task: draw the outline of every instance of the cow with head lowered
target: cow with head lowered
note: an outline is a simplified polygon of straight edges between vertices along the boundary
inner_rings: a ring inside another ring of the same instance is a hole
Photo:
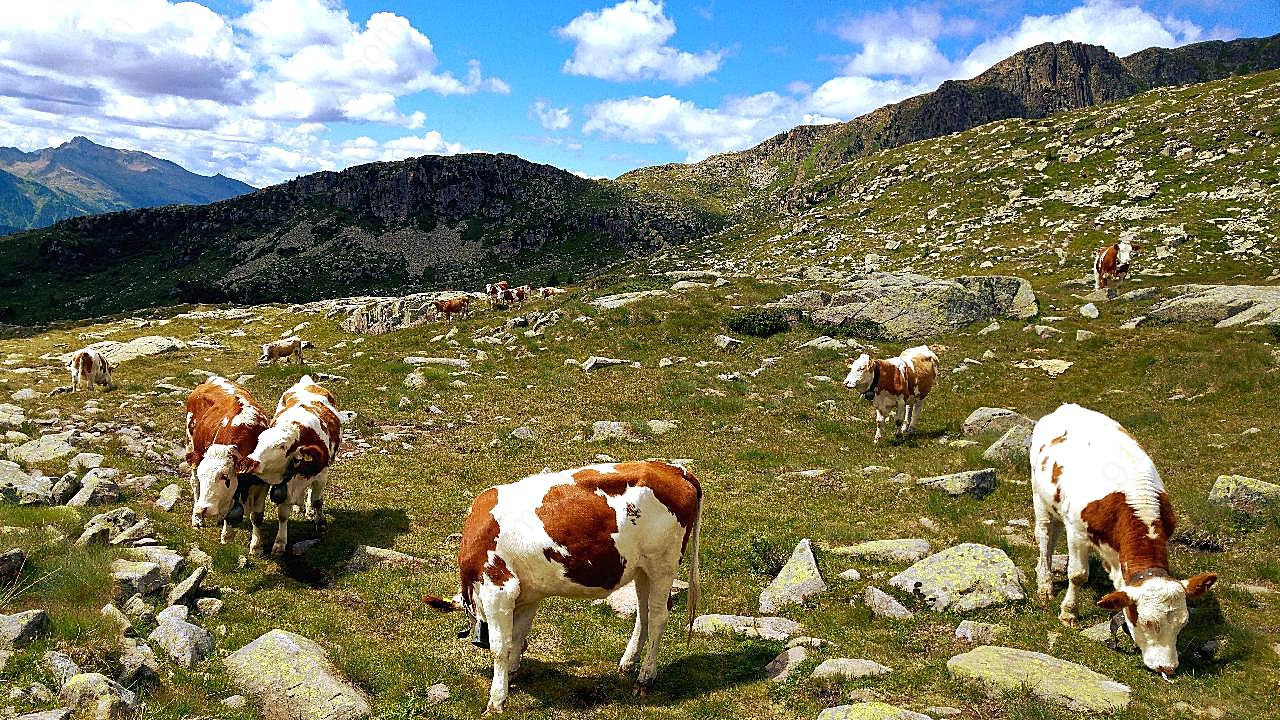
[[[266,490],[248,471],[250,453],[255,449],[260,435],[269,423],[267,417],[247,390],[225,378],[213,375],[191,392],[186,404],[187,462],[191,469],[190,481],[193,500],[192,523],[195,528],[222,524],[222,543],[229,542],[232,524],[238,523],[243,515],[245,505],[251,505],[265,496]],[[261,543],[261,524],[255,526],[250,548],[255,550]]]
[[[276,504],[279,523],[271,554],[283,554],[288,542],[288,522],[294,505],[305,506],[307,519],[314,519],[318,531],[323,532],[328,528],[323,513],[323,499],[329,466],[336,457],[341,440],[341,417],[331,393],[316,383],[308,374],[284,393],[269,424],[259,436],[256,445],[246,458],[245,470],[269,486],[269,498]],[[256,532],[263,521],[264,505],[260,504],[248,508]]]
[[[878,441],[882,438],[883,425],[891,416],[895,416],[898,436],[914,432],[924,401],[933,387],[937,374],[938,357],[926,346],[918,346],[903,351],[898,357],[890,359],[873,359],[865,353],[848,361],[849,371],[844,382],[845,387],[856,391],[872,403],[876,411],[877,426],[874,440]]]
[[[520,663],[539,602],[548,597],[601,598],[634,580],[638,607],[633,633],[619,664],[621,671],[631,670],[642,645],[645,651],[635,688],[638,694],[646,693],[655,676],[659,644],[669,617],[669,594],[687,546],[690,552],[688,620],[691,629],[698,596],[698,549],[702,491],[696,477],[679,466],[654,461],[594,465],[560,472],[543,472],[513,483],[488,488],[475,499],[465,523],[458,556],[462,606],[477,622],[473,643],[492,650],[494,667],[487,712],[502,712],[507,699],[509,679]],[[429,595],[425,601],[438,608],[453,609],[454,604]]]
[[[1101,607],[1120,613],[1148,668],[1167,676],[1178,668],[1177,636],[1190,619],[1186,601],[1202,596],[1218,579],[1213,572],[1178,581],[1169,572],[1168,543],[1176,524],[1171,502],[1153,462],[1129,433],[1110,417],[1074,404],[1066,404],[1037,422],[1031,436],[1032,483],[1038,545],[1037,588],[1042,599],[1052,599],[1051,559],[1058,537],[1065,530],[1068,554],[1068,585],[1058,617],[1068,625],[1076,624],[1079,590],[1088,580],[1090,550],[1097,554],[1116,589],[1097,601]]]
[[[1120,286],[1130,272],[1133,257],[1142,247],[1137,243],[1133,243],[1127,240],[1123,240],[1118,243],[1099,249],[1096,254],[1094,266],[1095,290],[1106,290],[1107,296],[1112,297],[1117,294]]]
[[[93,390],[95,386],[101,385],[109,389],[114,387],[111,362],[99,351],[91,347],[78,350],[71,357],[67,364],[72,380],[72,392],[78,391],[82,385],[87,390]]]

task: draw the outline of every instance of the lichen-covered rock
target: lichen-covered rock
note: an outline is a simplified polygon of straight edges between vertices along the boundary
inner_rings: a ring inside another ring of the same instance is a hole
[[[965,543],[943,550],[916,563],[888,581],[891,585],[922,599],[936,610],[966,611],[1025,598],[1020,571],[1002,550],[974,543]]]
[[[60,708],[58,709],[31,713],[18,716],[13,720],[69,720],[71,716],[71,710],[67,708]]]
[[[747,637],[758,637],[770,640],[783,641],[797,634],[802,626],[796,622],[782,617],[759,617],[713,614],[698,616],[693,623],[693,632],[705,635],[712,635],[726,631]]]
[[[47,651],[41,658],[40,665],[53,679],[56,686],[60,689],[71,677],[80,674],[81,669],[68,655],[59,651]]]
[[[978,680],[998,690],[1029,688],[1036,696],[1079,712],[1111,712],[1126,708],[1130,700],[1131,688],[1081,665],[1038,652],[1004,647],[986,645],[950,658],[947,664],[949,671],[954,678]]]
[[[0,460],[0,498],[12,503],[28,505],[32,504],[47,505],[53,503],[53,481],[39,473],[29,474],[14,462]]]
[[[0,427],[7,428],[16,428],[24,425],[27,421],[24,410],[22,407],[8,403],[0,403]]]
[[[640,442],[640,438],[636,436],[630,423],[615,421],[598,421],[592,424],[592,435],[588,438],[588,442],[597,442],[615,440],[623,440],[633,442]]]
[[[818,720],[933,720],[928,716],[881,702],[864,702],[851,705],[844,705],[825,709],[819,713]]]
[[[761,594],[759,600],[760,613],[769,614],[774,613],[787,604],[801,604],[808,598],[826,591],[828,586],[822,578],[812,551],[810,540],[806,538],[798,543],[789,560],[769,586]]]
[[[80,490],[67,502],[68,506],[75,507],[111,503],[120,499],[120,489],[115,479],[119,476],[119,471],[113,468],[103,468],[99,467],[90,470],[82,480]]]
[[[69,678],[64,684],[60,692],[60,698],[73,712],[76,716],[98,720],[126,720],[133,717],[138,708],[138,700],[135,694],[117,682],[99,673],[82,673]]]
[[[990,644],[999,640],[1006,633],[1006,628],[1000,625],[969,620],[961,621],[955,631],[955,638],[977,644]]]
[[[167,512],[171,512],[182,497],[182,489],[180,485],[176,483],[171,483],[163,488],[159,493],[157,498],[154,502],[156,507]]]
[[[1158,304],[1148,313],[1151,318],[1168,322],[1183,322],[1214,323],[1218,328],[1244,325],[1259,326],[1263,325],[1280,326],[1280,287],[1274,286],[1227,285],[1192,285],[1173,286],[1178,296]]]
[[[1007,430],[1004,435],[987,448],[983,455],[983,459],[995,463],[1001,463],[1011,466],[1026,466],[1029,461],[1029,445],[1032,428],[1021,425],[1017,425]]]
[[[648,291],[639,291],[603,296],[592,301],[593,304],[603,309],[612,309],[624,306],[647,298],[662,297],[670,297],[670,292],[663,290],[650,290]]]
[[[390,569],[416,569],[426,568],[429,564],[428,560],[394,550],[362,545],[358,545],[350,558],[345,565],[345,569],[350,572],[361,571],[373,568]]]
[[[1248,510],[1270,502],[1280,502],[1280,485],[1240,475],[1222,475],[1217,478],[1209,493],[1208,500],[1216,504],[1229,506],[1242,510]]]
[[[994,491],[997,483],[996,472],[992,467],[980,470],[967,471],[946,475],[921,478],[916,481],[918,485],[941,491],[953,496],[969,495],[976,499],[980,499]]]
[[[87,346],[102,353],[113,366],[137,358],[158,355],[186,348],[188,344],[176,337],[164,336],[143,336],[124,342],[106,340]],[[67,353],[58,357],[64,363],[69,361],[73,353]]]
[[[903,539],[888,539],[868,541],[850,546],[837,547],[830,550],[832,554],[845,555],[880,562],[914,562],[928,555],[932,548],[927,540],[916,538],[905,538]]]
[[[136,513],[130,507],[121,507],[110,511],[96,515],[86,522],[82,533],[75,543],[77,547],[84,547],[90,544],[101,543],[107,543],[126,529],[135,525],[139,521]]]
[[[307,638],[277,628],[261,636],[226,658],[225,665],[233,680],[242,688],[261,699],[264,716],[270,720],[293,720],[300,717],[309,720],[357,720],[371,716],[371,708],[362,693],[343,678],[333,666],[323,648]]]
[[[158,617],[159,623],[148,639],[155,644],[177,664],[189,669],[203,660],[213,651],[213,638],[207,631],[186,621],[172,616],[166,617],[161,613]]]
[[[120,671],[116,678],[118,682],[127,687],[137,687],[154,682],[159,678],[159,662],[152,648],[146,642],[130,638],[124,638],[121,642]]]
[[[812,677],[818,679],[824,678],[853,679],[883,675],[892,672],[891,668],[871,660],[856,658],[833,658],[824,661],[817,666],[812,673]]]
[[[146,595],[162,588],[166,584],[157,563],[119,559],[114,561],[111,566],[112,577],[116,587],[115,597],[122,602],[135,594]]]
[[[10,650],[25,647],[33,642],[38,635],[48,627],[50,620],[44,610],[29,610],[22,612],[6,615],[0,615],[0,650]]]
[[[880,589],[869,585],[864,592],[864,601],[874,614],[879,617],[904,620],[913,618],[914,614],[897,600]]]
[[[16,462],[28,465],[49,463],[74,453],[76,448],[70,443],[75,435],[75,431],[66,431],[61,433],[48,434],[22,444],[9,450],[9,457]]]
[[[764,667],[766,677],[769,681],[778,683],[785,682],[808,657],[808,649],[802,645],[786,649]]]
[[[173,578],[180,575],[187,565],[186,559],[174,550],[166,546],[156,545],[130,548],[125,551],[133,557],[140,560],[153,563],[159,566],[160,572],[165,583],[172,582]]]
[[[989,433],[1004,432],[1010,428],[1019,425],[1030,428],[1034,426],[1034,421],[1027,417],[1013,410],[1003,408],[979,407],[970,413],[962,425],[963,434],[968,437]]]

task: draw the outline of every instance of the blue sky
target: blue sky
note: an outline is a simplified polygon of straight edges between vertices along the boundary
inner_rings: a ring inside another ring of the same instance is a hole
[[[430,153],[508,152],[590,176],[614,176],[638,166],[698,160],[713,153],[744,148],[798,124],[843,121],[882,105],[932,89],[945,79],[971,77],[1003,57],[1040,42],[1071,39],[1103,44],[1122,55],[1147,47],[1280,33],[1280,3],[1218,0],[983,0],[967,3],[674,1],[468,3],[383,0],[232,0],[172,3],[167,0],[60,0],[54,4],[10,6],[0,33],[0,144],[31,150],[82,135],[108,145],[144,150],[204,173],[222,172],[260,186],[314,171]]]

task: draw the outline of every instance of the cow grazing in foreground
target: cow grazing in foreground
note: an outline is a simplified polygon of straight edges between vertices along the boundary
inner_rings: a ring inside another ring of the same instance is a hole
[[[263,344],[261,355],[257,361],[259,365],[264,365],[269,363],[274,365],[279,358],[287,358],[291,356],[296,356],[299,365],[304,364],[302,350],[314,346],[308,341],[303,340],[297,336],[291,336],[286,338]]]
[[[323,513],[323,497],[327,482],[327,469],[338,453],[341,436],[341,419],[332,394],[314,382],[310,375],[306,375],[282,395],[270,424],[261,434],[254,449],[248,456],[246,471],[270,485],[269,498],[277,504],[279,527],[271,554],[283,554],[288,542],[288,523],[293,505],[305,506],[307,518],[315,521],[319,533],[328,529]],[[251,517],[256,533],[263,520],[263,506],[254,506]]]
[[[539,297],[544,298],[549,298],[558,295],[566,294],[568,291],[562,288],[549,286],[539,288],[538,293]]]
[[[195,388],[187,400],[187,461],[191,469],[190,481],[193,500],[192,525],[198,527],[223,523],[221,540],[225,543],[230,540],[231,524],[239,522],[246,505],[261,504],[267,489],[256,479],[245,475],[249,455],[255,448],[260,435],[267,426],[267,417],[246,389],[222,377],[212,375],[208,380]],[[252,551],[261,544],[261,523],[255,525],[250,547]]]
[[[1099,556],[1116,589],[1097,601],[1102,608],[1123,612],[1123,618],[1148,668],[1167,675],[1178,667],[1177,636],[1188,620],[1187,600],[1200,597],[1216,582],[1217,575],[1205,572],[1181,582],[1170,576],[1167,545],[1175,527],[1175,515],[1156,467],[1134,438],[1111,418],[1075,404],[1066,404],[1037,422],[1031,437],[1032,486],[1038,544],[1037,587],[1042,599],[1052,598],[1051,557],[1059,534],[1066,529],[1069,583],[1058,617],[1069,626],[1075,624],[1079,589],[1088,579],[1090,549]]]
[[[1099,249],[1096,254],[1094,266],[1095,290],[1106,290],[1108,297],[1114,296],[1118,291],[1122,281],[1126,279],[1130,269],[1133,255],[1142,247],[1138,244],[1123,240],[1121,242]]]
[[[73,392],[78,391],[83,383],[86,390],[92,390],[97,385],[102,385],[109,389],[114,386],[111,364],[103,354],[94,348],[84,348],[75,352],[67,363],[67,367],[70,372]]]
[[[488,488],[477,497],[465,522],[458,556],[462,607],[477,620],[475,644],[492,649],[494,669],[487,711],[501,712],[507,699],[509,678],[518,668],[539,601],[551,596],[601,598],[634,580],[639,607],[633,632],[618,667],[625,672],[632,668],[641,645],[646,649],[635,686],[638,694],[646,693],[655,676],[660,641],[669,617],[668,597],[683,554],[690,542],[688,621],[691,630],[698,597],[698,543],[702,494],[698,480],[683,468],[655,461],[596,465],[533,475],[517,482]],[[427,603],[448,610],[458,606],[428,595]]]
[[[896,418],[898,435],[913,433],[925,399],[933,387],[936,379],[938,358],[926,345],[903,350],[899,357],[888,359],[872,359],[865,353],[855,359],[849,360],[849,371],[844,383],[846,387],[857,391],[875,407],[877,427],[874,440],[881,440],[883,425],[893,413]]]
[[[434,301],[434,307],[437,318],[442,315],[447,322],[452,314],[460,314],[465,318],[469,312],[470,304],[470,298],[466,296]]]

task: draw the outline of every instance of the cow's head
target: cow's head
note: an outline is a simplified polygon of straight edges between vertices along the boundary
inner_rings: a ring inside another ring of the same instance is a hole
[[[1140,249],[1140,244],[1123,241],[1117,245],[1117,254],[1116,259],[1117,271],[1123,273],[1128,273],[1131,264],[1133,255],[1137,253]]]
[[[1166,674],[1172,673],[1177,669],[1179,662],[1176,644],[1178,635],[1190,618],[1186,600],[1199,598],[1212,587],[1217,578],[1216,574],[1206,573],[1181,581],[1165,576],[1148,578],[1135,585],[1128,585],[1101,598],[1098,603],[1101,607],[1114,611],[1122,611],[1125,623],[1142,654],[1144,663],[1149,669]]]
[[[241,481],[254,479],[248,471],[249,463],[233,445],[211,445],[196,468],[196,490],[198,494],[193,503],[192,522],[193,527],[212,526],[225,520],[238,521],[239,513],[234,517],[230,517],[236,507],[236,495]]]
[[[115,386],[113,379],[111,363],[104,357],[102,361],[103,362],[101,375],[98,381],[107,388],[114,388]]]
[[[857,391],[865,396],[872,394],[872,386],[874,382],[874,372],[870,356],[864,353],[855,359],[849,359],[847,363],[849,370],[844,382],[845,387]]]

